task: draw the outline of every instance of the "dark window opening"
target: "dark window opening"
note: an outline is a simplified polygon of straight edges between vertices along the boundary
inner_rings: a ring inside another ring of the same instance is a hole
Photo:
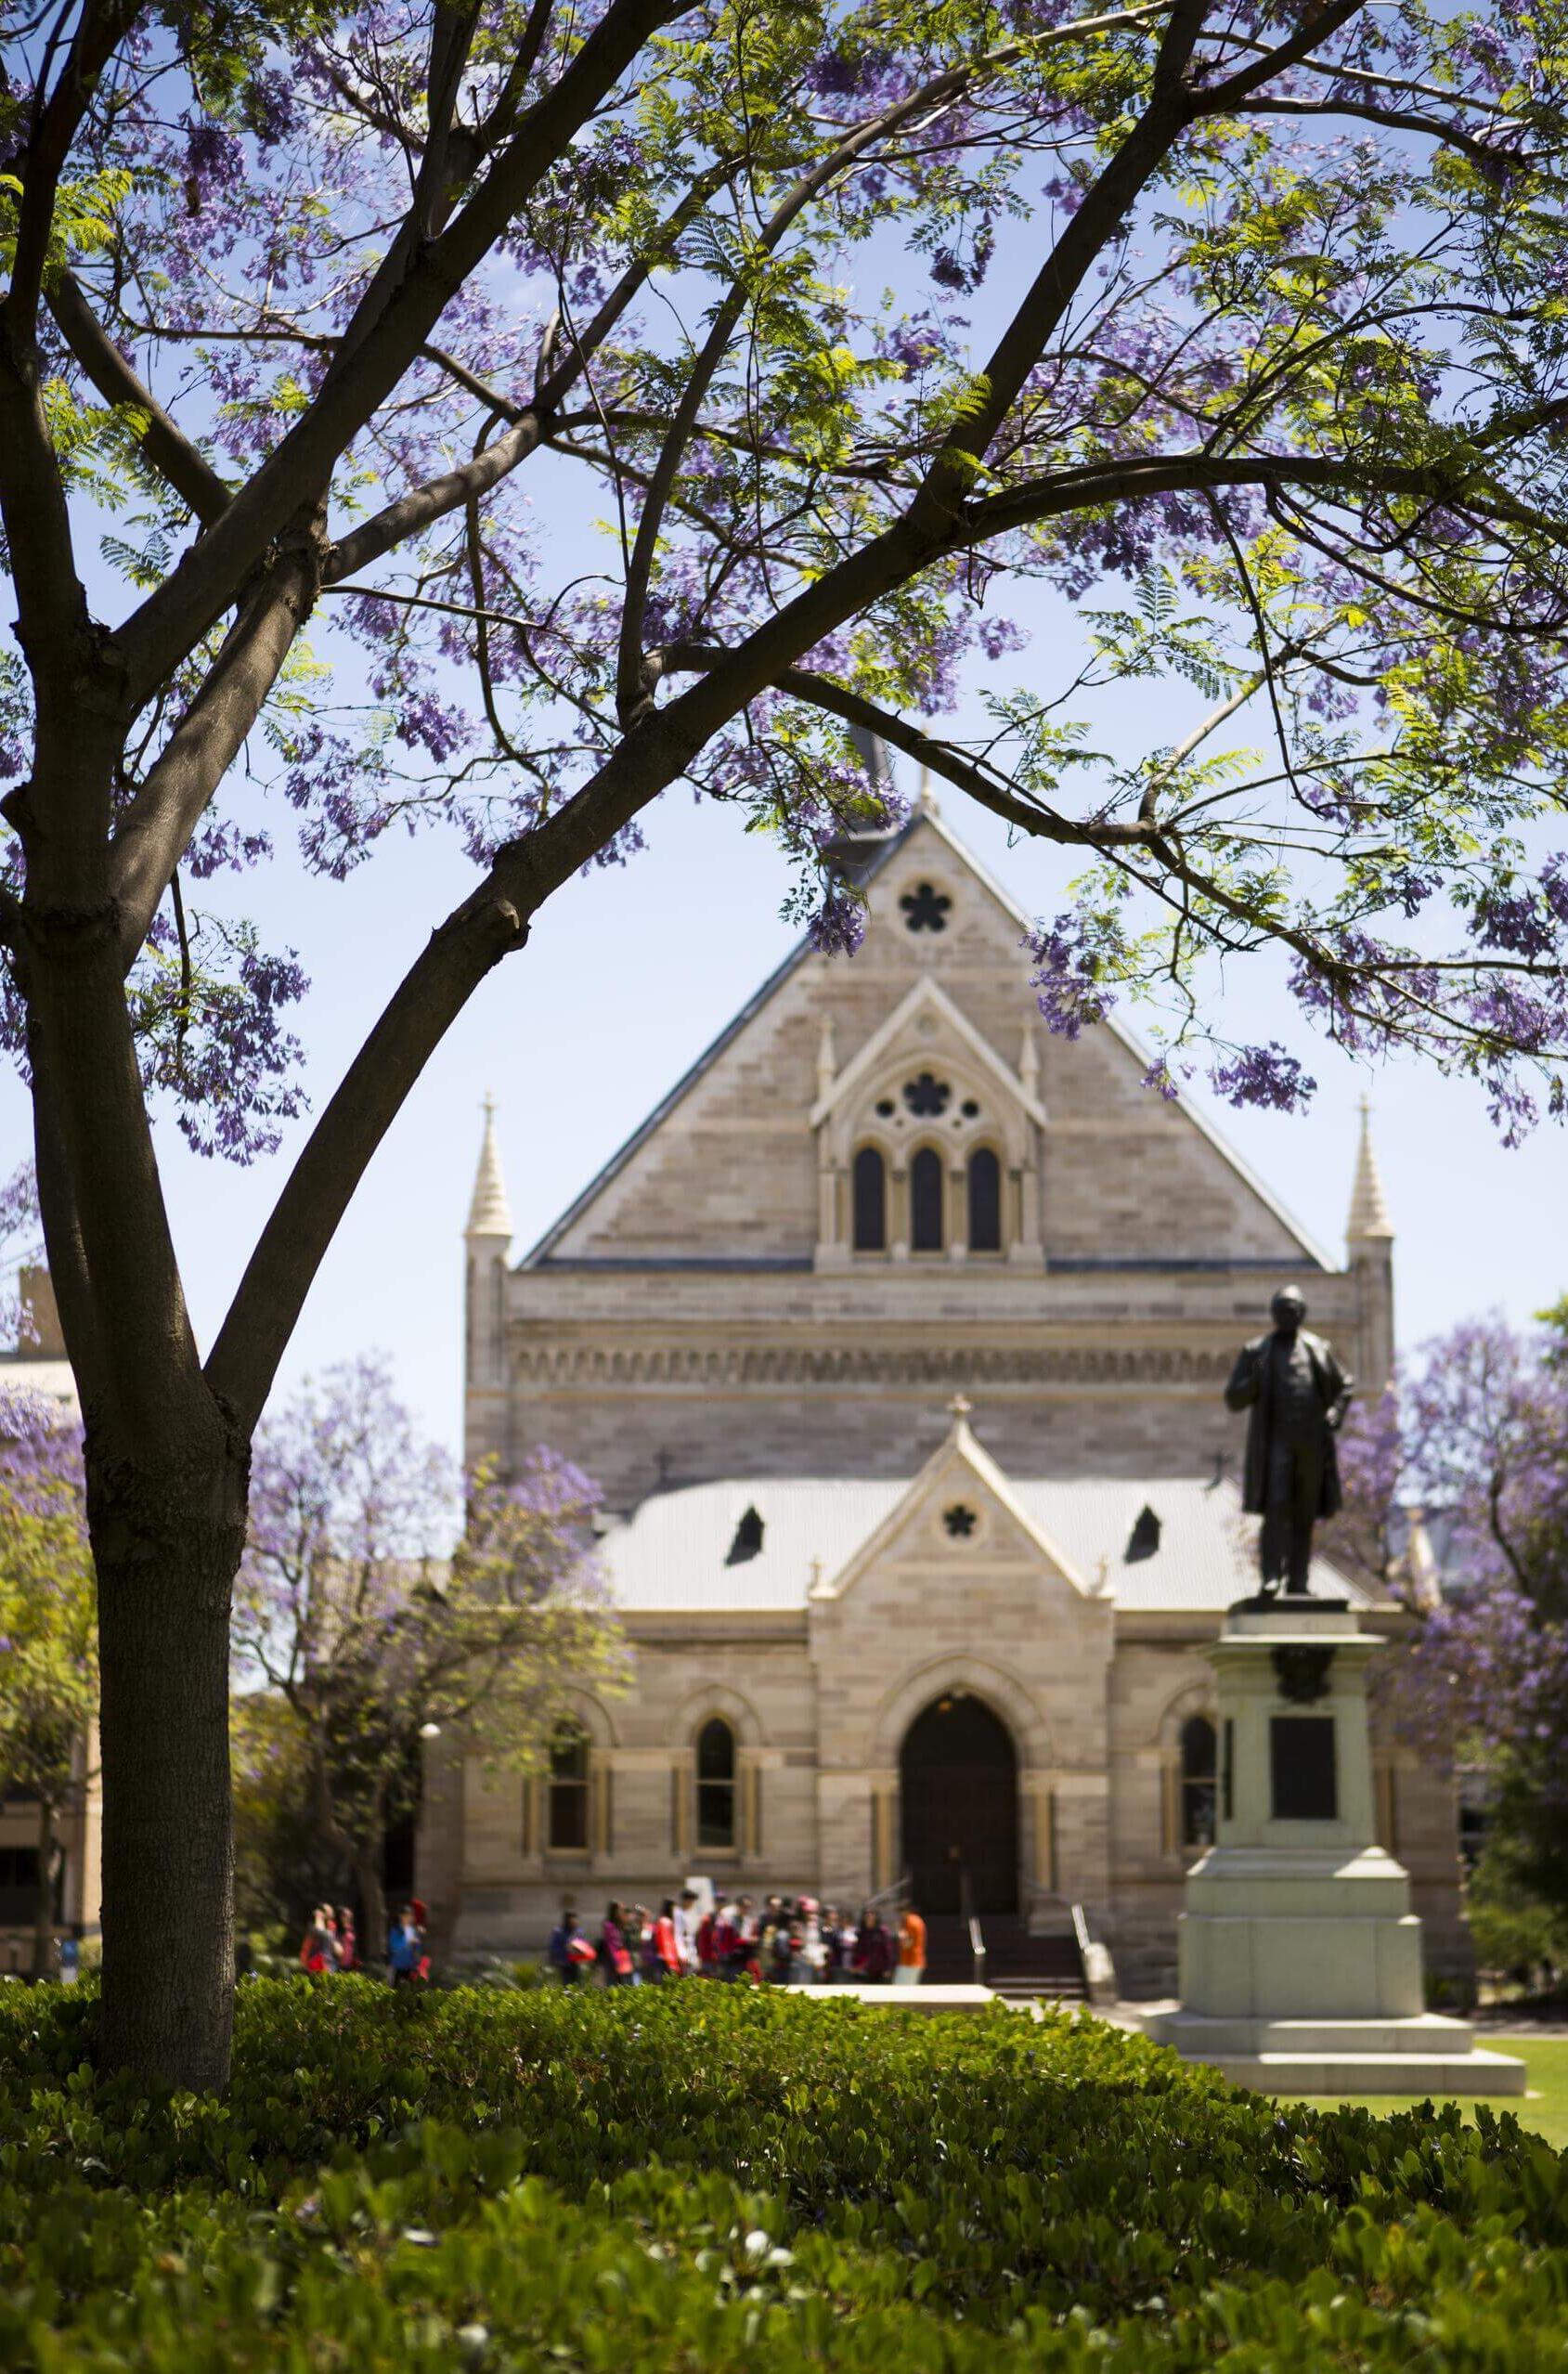
[[[41,1869],[38,1848],[30,1846],[0,1848],[0,1923],[18,1926],[30,1925],[35,1917]],[[59,1916],[59,1889],[56,1889],[55,1918]]]
[[[910,1164],[911,1239],[912,1250],[916,1252],[940,1252],[944,1244],[943,1169],[940,1155],[931,1148],[917,1149]]]
[[[878,1099],[875,1109],[877,1115],[885,1119],[893,1117],[896,1108],[892,1098]]]
[[[978,1117],[980,1109],[978,1102],[972,1098],[964,1100],[960,1109],[964,1119],[973,1120]]]
[[[734,1735],[729,1724],[719,1718],[712,1718],[701,1728],[696,1744],[697,1843],[700,1848],[732,1849],[735,1842],[735,1792],[736,1755]]]
[[[978,1520],[975,1510],[960,1502],[950,1507],[944,1511],[942,1522],[947,1534],[952,1538],[967,1538],[974,1534]]]
[[[1216,1810],[1216,1733],[1212,1720],[1197,1714],[1186,1720],[1181,1731],[1180,1826],[1181,1844],[1187,1848],[1205,1848],[1214,1843]]]
[[[1161,1536],[1161,1521],[1153,1510],[1146,1505],[1135,1521],[1130,1536],[1125,1555],[1127,1563],[1134,1563],[1153,1557],[1160,1550]]]
[[[904,1102],[910,1112],[919,1118],[935,1118],[942,1113],[951,1100],[952,1091],[950,1084],[938,1079],[927,1070],[906,1083],[902,1092]]]
[[[764,1524],[757,1507],[749,1505],[739,1520],[726,1559],[726,1564],[732,1566],[750,1561],[759,1554],[764,1541]]]
[[[938,892],[930,882],[921,882],[914,891],[904,894],[900,901],[908,929],[914,932],[927,930],[940,932],[946,928],[946,918],[952,902],[949,895]]]
[[[1000,1161],[994,1150],[982,1147],[972,1153],[968,1165],[968,1246],[971,1252],[991,1253],[1002,1251],[1002,1178]]]
[[[853,1249],[858,1252],[883,1252],[887,1244],[887,1187],[886,1166],[881,1151],[872,1146],[860,1148],[854,1159],[852,1176],[853,1213]]]
[[[590,1754],[588,1738],[579,1729],[560,1732],[551,1750],[548,1799],[547,1841],[551,1851],[585,1851],[589,1845]]]

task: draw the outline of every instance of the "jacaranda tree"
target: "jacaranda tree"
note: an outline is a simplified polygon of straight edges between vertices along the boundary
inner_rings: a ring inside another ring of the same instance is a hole
[[[620,1678],[620,1635],[590,1552],[597,1489],[570,1463],[536,1449],[510,1483],[486,1471],[461,1479],[443,1448],[422,1438],[380,1359],[363,1358],[338,1366],[265,1421],[256,1440],[247,1545],[238,1577],[233,1631],[238,1684],[251,1693],[244,1728],[253,1747],[264,1751],[285,1796],[295,1794],[317,1888],[357,1895],[362,1957],[374,1964],[385,1944],[381,1863],[388,1826],[415,1811],[421,1745],[431,1728],[451,1734],[448,1745],[498,1771],[538,1767],[573,1706],[572,1688],[614,1686]]]
[[[1568,1910],[1568,1308],[1560,1304],[1541,1330],[1520,1334],[1498,1318],[1467,1322],[1426,1347],[1399,1389],[1404,1490],[1432,1510],[1445,1548],[1445,1602],[1421,1611],[1418,1631],[1391,1675],[1390,1703],[1397,1722],[1423,1749],[1457,1758],[1487,1777],[1491,1818],[1486,1876],[1562,1916]]]
[[[848,733],[875,731],[1017,828],[1082,854],[1073,902],[1040,927],[1032,962],[1047,1018],[1071,1031],[1141,988],[1166,999],[1158,1086],[1203,1057],[1223,1094],[1289,1106],[1312,1086],[1299,1053],[1217,1033],[1206,968],[1232,953],[1283,951],[1305,1021],[1362,1050],[1406,1044],[1484,1079],[1505,1131],[1523,1127],[1563,1045],[1568,866],[1543,832],[1568,784],[1563,712],[1564,79],[1562,0],[1470,11],[1401,0],[14,0],[0,127],[0,482],[19,655],[6,662],[8,1027],[30,1079],[47,1249],[87,1421],[87,1487],[102,1611],[105,2058],[190,2085],[223,2080],[228,2027],[227,1613],[245,1529],[249,1443],[304,1297],[376,1145],[455,1016],[568,876],[634,847],[641,812],[679,780],[783,837],[819,947],[852,946],[859,914],[822,858],[844,823],[875,809]],[[149,1109],[169,1103],[198,1147],[249,1157],[298,1104],[286,1011],[305,985],[292,953],[264,948],[237,888],[290,808],[309,864],[343,874],[394,824],[457,830],[475,879],[406,966],[287,1176],[210,1354],[194,1344],[160,1189]],[[1108,681],[1168,677],[1191,691],[1191,731],[1135,759],[1095,757],[1083,738]],[[1017,659],[1018,590],[1036,584],[1082,604],[1082,643]]]
[[[57,1882],[66,1819],[81,1811],[94,1778],[97,1673],[93,1569],[84,1505],[80,1432],[40,1396],[10,1387],[0,1389],[0,1789],[31,1798],[37,1815],[32,1972],[39,1978],[52,1975]]]

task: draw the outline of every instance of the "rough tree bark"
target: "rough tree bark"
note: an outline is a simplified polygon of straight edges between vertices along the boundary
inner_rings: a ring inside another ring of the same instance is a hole
[[[232,2018],[233,1930],[228,1718],[229,1618],[232,1587],[244,1540],[248,1459],[239,1447],[193,1445],[189,1459],[159,1474],[107,1456],[88,1440],[88,1510],[100,1590],[104,1991],[99,2048],[105,2065],[195,2090],[218,2089],[227,2082]]]
[[[58,734],[25,795],[27,818],[61,818],[65,829],[34,830],[18,967],[27,999],[41,1215],[66,1339],[82,1391],[88,1526],[97,1580],[100,1650],[104,1979],[98,2049],[103,2063],[159,2083],[202,2091],[227,2082],[232,2012],[232,1837],[228,1737],[229,1607],[245,1532],[250,1440],[203,1379],[181,1287],[146,1110],[124,982],[115,900],[104,894],[104,857],[92,828],[109,810],[117,720],[90,636],[74,653],[81,709],[76,735]]]

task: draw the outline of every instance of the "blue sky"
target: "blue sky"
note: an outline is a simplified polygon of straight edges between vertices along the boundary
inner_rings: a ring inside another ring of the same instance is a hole
[[[647,851],[629,866],[569,885],[538,917],[529,947],[494,971],[433,1063],[379,1154],[314,1287],[281,1384],[371,1345],[389,1351],[404,1392],[433,1430],[456,1445],[460,1400],[461,1232],[476,1158],[484,1094],[492,1090],[521,1254],[775,964],[794,937],[777,917],[786,876],[775,852],[732,816],[674,792],[653,815]],[[1545,1127],[1517,1153],[1499,1148],[1477,1092],[1406,1063],[1370,1075],[1323,1047],[1313,1064],[1322,1086],[1315,1113],[1305,1121],[1207,1105],[1227,1137],[1321,1241],[1339,1250],[1354,1161],[1357,1096],[1370,1086],[1379,1149],[1395,1225],[1399,1334],[1406,1347],[1467,1313],[1497,1304],[1519,1320],[1568,1285],[1562,1230],[1568,1156],[1561,1131]],[[458,851],[429,837],[391,843],[343,887],[310,881],[286,862],[263,880],[256,912],[267,933],[296,943],[315,982],[305,1018],[311,1087],[319,1105],[409,953],[472,877]],[[194,1158],[167,1122],[157,1135],[197,1328],[209,1343],[282,1174],[283,1154],[245,1173]],[[1008,845],[1004,830],[950,791],[941,802],[948,821],[1028,908],[1050,910],[1062,871],[1054,852]],[[1290,1003],[1263,962],[1252,960],[1225,985],[1238,1031],[1296,1036]],[[27,1116],[19,1083],[0,1084],[0,1141],[8,1156],[26,1146]]]
[[[612,1152],[784,953],[794,936],[778,914],[788,878],[776,850],[730,811],[700,806],[678,788],[650,812],[647,850],[628,865],[570,884],[541,913],[527,948],[493,972],[437,1054],[376,1158],[314,1288],[280,1378],[280,1391],[339,1358],[378,1346],[389,1353],[405,1395],[433,1431],[456,1446],[460,1423],[461,1238],[486,1091],[493,1091],[520,1254]],[[1518,1321],[1567,1288],[1568,1143],[1549,1126],[1511,1154],[1499,1147],[1478,1091],[1406,1061],[1368,1074],[1307,1034],[1272,959],[1238,959],[1214,982],[1224,1030],[1235,1040],[1279,1039],[1308,1058],[1321,1089],[1309,1118],[1234,1112],[1194,1092],[1231,1144],[1330,1252],[1341,1249],[1361,1093],[1372,1093],[1378,1147],[1396,1227],[1397,1330],[1406,1349],[1467,1314],[1497,1306]],[[298,1028],[307,1048],[306,1083],[317,1109],[430,928],[473,887],[473,869],[439,832],[388,839],[343,886],[311,878],[292,854],[292,822],[269,802],[279,858],[240,892],[268,946],[293,945],[314,984]],[[247,1172],[196,1158],[167,1119],[157,1129],[167,1193],[199,1336],[209,1344],[307,1122],[289,1128],[279,1153]],[[1081,702],[1089,746],[1123,759],[1177,741],[1199,715],[1195,694],[1134,682]],[[940,793],[946,819],[1030,912],[1055,913],[1073,865],[1043,845],[1009,846],[1006,830],[951,788]],[[1082,626],[1061,599],[1027,585],[999,603],[1033,632],[1030,648],[993,670],[999,687],[1067,683],[1082,655]],[[597,538],[580,479],[547,459],[527,481],[553,573],[616,565],[615,547]],[[0,1159],[7,1169],[31,1141],[25,1096],[17,1079],[0,1075]],[[94,522],[82,519],[81,550],[92,600],[108,618],[123,615],[126,593],[92,557]],[[1220,742],[1267,746],[1268,722],[1244,712]],[[1090,606],[1123,606],[1130,591],[1114,578],[1095,591]],[[955,728],[981,723],[977,670]]]

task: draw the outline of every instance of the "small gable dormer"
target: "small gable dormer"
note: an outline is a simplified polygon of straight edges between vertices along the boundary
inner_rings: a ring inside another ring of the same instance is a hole
[[[859,1263],[1039,1262],[1042,1258],[1038,1187],[1045,1114],[1039,1095],[1030,1033],[1026,1032],[1022,1070],[1016,1070],[982,1037],[934,977],[921,977],[843,1070],[833,1070],[824,1052],[817,1069],[818,1096],[811,1112],[821,1185],[818,1269],[851,1266]]]

